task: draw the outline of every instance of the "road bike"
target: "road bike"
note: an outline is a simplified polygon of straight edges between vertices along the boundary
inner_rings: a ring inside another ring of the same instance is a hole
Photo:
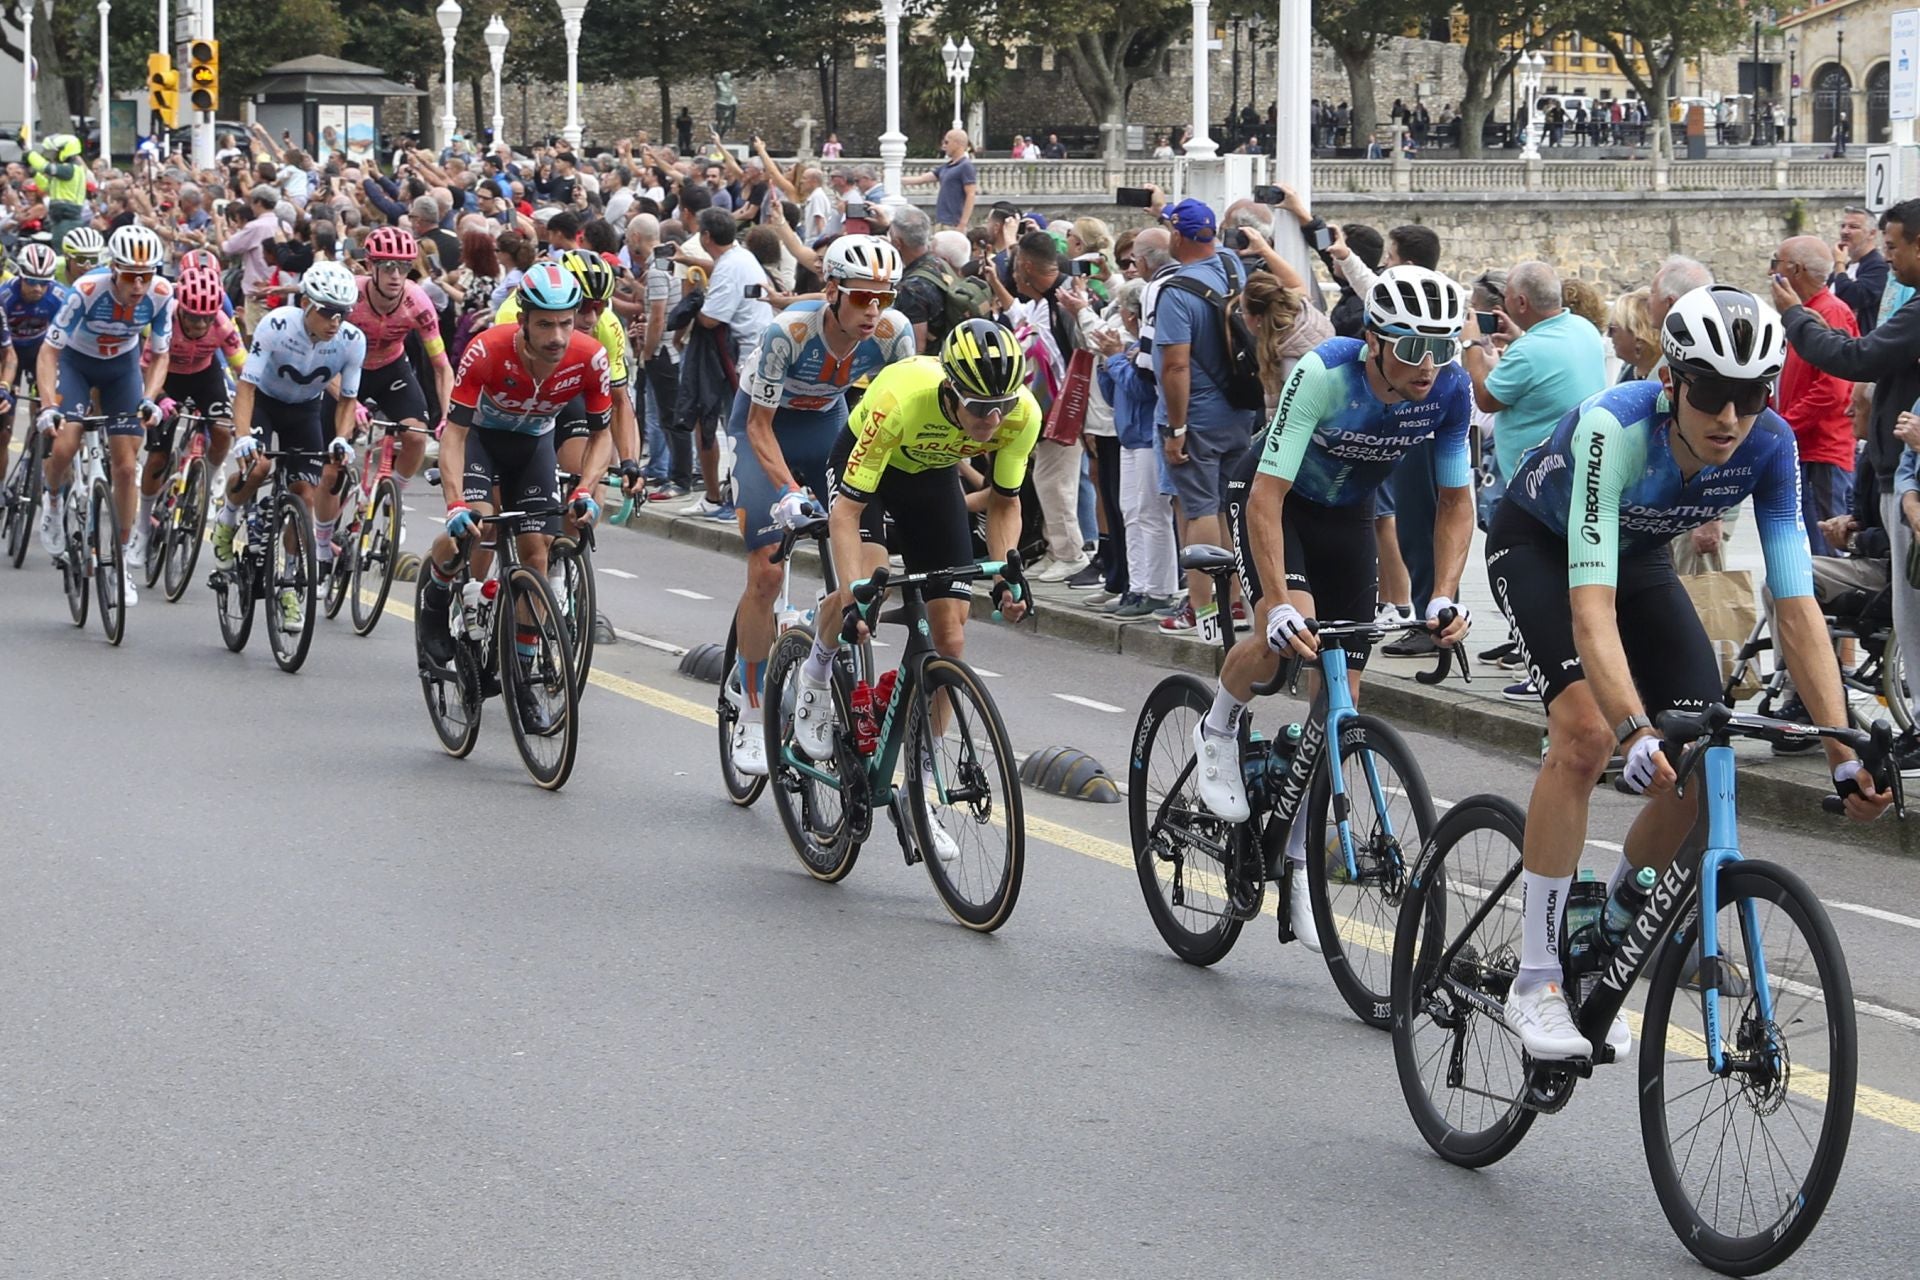
[[[573,653],[573,666],[577,689],[583,692],[590,673],[596,639],[597,587],[592,562],[595,539],[595,525],[579,520],[585,513],[584,503],[571,503],[568,509],[576,521],[576,532],[556,535],[550,544],[548,556],[549,579],[566,622]],[[562,472],[560,482],[562,492],[576,492],[580,486],[578,476]],[[624,479],[617,470],[608,470],[604,482],[618,487]]]
[[[1738,845],[1734,736],[1794,744],[1832,738],[1855,749],[1877,784],[1905,808],[1892,751],[1894,728],[1819,727],[1736,713],[1718,704],[1701,713],[1665,712],[1656,721],[1681,786],[1705,787],[1704,820],[1653,886],[1616,942],[1598,927],[1606,886],[1569,896],[1561,920],[1564,989],[1595,1055],[1578,1061],[1534,1061],[1504,1024],[1503,1007],[1519,965],[1521,913],[1518,891],[1526,816],[1503,796],[1477,795],[1458,803],[1440,822],[1415,865],[1399,916],[1393,954],[1393,1037],[1398,1074],[1413,1120],[1438,1155],[1465,1168],[1489,1165],[1513,1150],[1538,1116],[1564,1108],[1577,1081],[1616,1057],[1606,1035],[1641,975],[1650,974],[1640,1031],[1638,1095],[1643,1145],[1658,1199],[1674,1231],[1701,1263],[1728,1274],[1750,1275],[1775,1267],[1799,1248],[1820,1217],[1840,1173],[1855,1107],[1857,1039],[1850,976],[1837,937],[1817,896],[1792,871],[1743,857]]]
[[[34,532],[34,527],[42,497],[47,440],[36,423],[37,413],[23,415],[27,424],[19,456],[7,471],[4,486],[0,488],[0,525],[6,554],[15,569],[23,567]],[[16,399],[16,410],[30,397],[22,395]],[[16,412],[16,423],[23,416]]]
[[[179,410],[172,425],[175,443],[171,452],[172,464],[148,525],[146,584],[150,588],[164,579],[165,598],[177,603],[190,583],[203,544],[213,478],[207,458],[214,420],[189,401]]]
[[[579,685],[574,676],[567,623],[546,576],[520,560],[518,534],[540,531],[556,509],[505,511],[479,518],[479,525],[493,529],[496,555],[489,577],[478,579],[472,573],[471,554],[478,535],[467,540],[454,571],[448,617],[454,648],[453,662],[442,666],[428,653],[422,628],[435,624],[422,601],[432,573],[424,561],[416,579],[415,634],[418,671],[429,716],[443,748],[455,758],[466,758],[477,742],[485,699],[500,695],[517,750],[533,781],[546,790],[559,790],[569,778],[577,750]],[[438,477],[429,471],[429,484],[438,485]]]
[[[102,629],[111,644],[117,646],[123,641],[126,619],[123,545],[107,457],[105,430],[110,416],[90,416],[79,419],[82,427],[81,445],[73,461],[73,472],[62,503],[62,554],[57,557],[74,627],[84,627],[88,616],[90,595],[97,595]]]
[[[307,506],[291,489],[287,474],[292,463],[326,458],[325,451],[293,450],[258,450],[256,455],[274,463],[270,479],[240,513],[233,544],[233,560],[209,574],[223,639],[232,652],[242,652],[251,636],[256,601],[266,601],[268,645],[279,668],[291,674],[298,671],[308,655],[316,623],[317,576],[315,538]],[[288,615],[298,613],[290,626]]]
[[[1290,828],[1305,815],[1307,887],[1323,955],[1336,986],[1355,1014],[1377,1028],[1389,1023],[1391,938],[1408,867],[1434,823],[1434,809],[1424,777],[1404,739],[1388,723],[1357,711],[1350,697],[1346,652],[1331,640],[1378,640],[1395,633],[1426,632],[1426,624],[1330,621],[1313,624],[1320,641],[1320,684],[1307,719],[1271,741],[1252,728],[1250,714],[1240,720],[1240,755],[1251,811],[1246,823],[1230,823],[1205,808],[1194,780],[1193,733],[1212,705],[1212,686],[1188,673],[1171,674],[1148,695],[1137,723],[1129,766],[1129,814],[1136,869],[1155,926],[1173,953],[1194,965],[1213,965],[1230,953],[1244,925],[1261,914],[1267,882],[1278,880],[1277,931],[1281,943],[1294,940],[1289,907],[1298,866],[1284,855]],[[1212,577],[1217,599],[1225,599],[1236,556],[1225,548],[1201,544],[1183,549],[1180,566]],[[1299,665],[1285,662],[1272,679],[1255,687],[1256,696],[1272,694],[1297,675]],[[1423,684],[1445,680],[1457,651],[1442,648],[1437,668],[1416,674]],[[1326,742],[1338,741],[1340,768],[1327,768]],[[1220,629],[1223,655],[1235,644],[1230,629]]]
[[[774,645],[765,676],[766,754],[776,807],[802,865],[816,879],[833,883],[848,875],[871,832],[875,809],[888,810],[908,865],[923,861],[937,893],[956,920],[969,929],[989,933],[1005,923],[1017,900],[1024,867],[1024,821],[1018,765],[997,708],[982,679],[965,662],[939,655],[931,642],[925,600],[958,584],[1001,575],[1019,583],[1020,563],[1014,558],[896,577],[884,566],[851,590],[862,618],[875,618],[888,590],[898,591],[902,606],[877,621],[903,623],[909,634],[899,668],[876,676],[870,649],[846,648],[831,675],[835,752],[831,761],[815,762],[794,744],[793,728],[799,669],[810,653],[814,637],[806,627],[790,628]],[[858,640],[858,628],[849,617],[842,639]],[[905,752],[905,779],[898,787],[893,778]]]
[[[355,635],[368,636],[378,623],[390,594],[400,556],[403,507],[393,465],[400,437],[409,431],[426,430],[375,418],[368,421],[364,455],[342,469],[337,492],[346,499],[334,530],[335,556],[325,589],[325,616],[332,620],[349,599],[352,603],[350,615]]]

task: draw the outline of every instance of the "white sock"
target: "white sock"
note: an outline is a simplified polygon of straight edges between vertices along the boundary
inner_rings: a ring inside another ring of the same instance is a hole
[[[221,525],[228,527],[237,527],[240,512],[240,508],[230,500],[224,500],[216,521]]]
[[[138,523],[135,527],[142,527],[151,517],[153,509],[157,501],[157,495],[150,496],[143,493],[139,498],[138,515]]]
[[[316,563],[327,564],[333,561],[335,554],[333,536],[337,521],[315,522],[314,527],[316,546]]]
[[[397,491],[400,495],[404,496],[411,478],[401,472],[396,471],[393,476]]]
[[[1236,698],[1222,686],[1217,690],[1212,706],[1203,722],[1202,729],[1206,736],[1220,738],[1232,738],[1236,735],[1240,718],[1248,704]]]
[[[1545,876],[1531,871],[1523,871],[1521,879],[1523,918],[1521,937],[1521,966],[1513,985],[1516,990],[1530,990],[1550,982],[1560,982],[1562,974],[1559,946],[1563,915],[1573,876]]]
[[[1306,840],[1307,828],[1306,811],[1304,807],[1298,811],[1294,822],[1289,830],[1286,848],[1286,857],[1298,866],[1304,866],[1306,858]]]
[[[832,664],[837,653],[837,645],[824,644],[822,637],[817,635],[808,658],[802,668],[802,674],[809,680],[817,684],[824,684],[830,680]]]

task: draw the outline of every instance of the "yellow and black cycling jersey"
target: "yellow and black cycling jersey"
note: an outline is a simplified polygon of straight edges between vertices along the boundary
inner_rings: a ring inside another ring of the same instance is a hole
[[[627,341],[625,326],[610,306],[601,311],[591,334],[601,345],[606,353],[613,387],[625,386],[628,381]],[[494,315],[493,324],[509,324],[517,321],[520,309],[518,293],[509,294]]]
[[[946,376],[937,357],[918,356],[888,366],[876,375],[847,423],[854,440],[838,487],[857,500],[870,500],[889,467],[909,474],[955,466],[961,459],[994,453],[992,484],[1002,495],[1018,494],[1042,426],[1042,414],[1031,392],[1022,387],[1017,402],[989,440],[974,440],[944,413],[941,395]]]

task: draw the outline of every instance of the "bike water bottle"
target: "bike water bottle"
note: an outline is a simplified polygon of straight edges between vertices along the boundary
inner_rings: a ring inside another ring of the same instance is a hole
[[[1616,948],[1626,936],[1639,912],[1647,901],[1658,877],[1653,867],[1639,868],[1630,876],[1624,877],[1605,906],[1601,922],[1601,931],[1608,945]]]
[[[864,756],[872,754],[876,748],[878,739],[878,728],[874,713],[874,698],[872,688],[863,680],[855,685],[850,696],[850,704],[856,748],[859,754]]]
[[[1561,948],[1564,989],[1576,998],[1576,1004],[1583,1004],[1598,982],[1607,951],[1600,933],[1601,918],[1607,902],[1606,888],[1591,872],[1582,870],[1579,878],[1569,888],[1562,916],[1563,927]]]
[[[898,671],[891,669],[883,673],[875,686],[872,711],[876,724],[885,719],[896,687]]]
[[[461,588],[461,629],[468,638],[478,641],[484,638],[485,634],[481,605],[483,594],[483,584],[469,580]]]

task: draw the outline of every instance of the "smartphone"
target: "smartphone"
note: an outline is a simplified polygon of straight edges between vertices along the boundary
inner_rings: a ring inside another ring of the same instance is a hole
[[[1116,188],[1116,204],[1122,207],[1131,207],[1146,208],[1150,206],[1152,190],[1146,187],[1122,187]]]
[[[677,249],[675,245],[669,244],[658,244],[653,251],[653,258],[657,261],[670,262],[676,257]]]
[[[1252,189],[1252,199],[1259,203],[1269,205],[1278,205],[1284,203],[1287,197],[1287,193],[1283,187],[1275,185],[1255,185]]]
[[[1334,235],[1331,228],[1324,225],[1315,229],[1313,233],[1313,243],[1316,250],[1325,251],[1332,247],[1334,240]]]
[[[1068,266],[1068,275],[1078,277],[1087,277],[1095,275],[1099,264],[1092,260],[1076,258],[1069,261]]]
[[[743,293],[744,297],[750,299],[760,299],[763,295],[763,285],[756,283],[744,286]]]
[[[864,218],[868,216],[868,209],[867,202],[863,199],[848,198],[845,205],[845,218]]]
[[[1245,228],[1231,228],[1225,233],[1224,240],[1228,248],[1236,253],[1245,251],[1248,246],[1248,241]]]
[[[1492,336],[1502,331],[1497,313],[1489,311],[1475,311],[1475,324],[1483,336]]]

